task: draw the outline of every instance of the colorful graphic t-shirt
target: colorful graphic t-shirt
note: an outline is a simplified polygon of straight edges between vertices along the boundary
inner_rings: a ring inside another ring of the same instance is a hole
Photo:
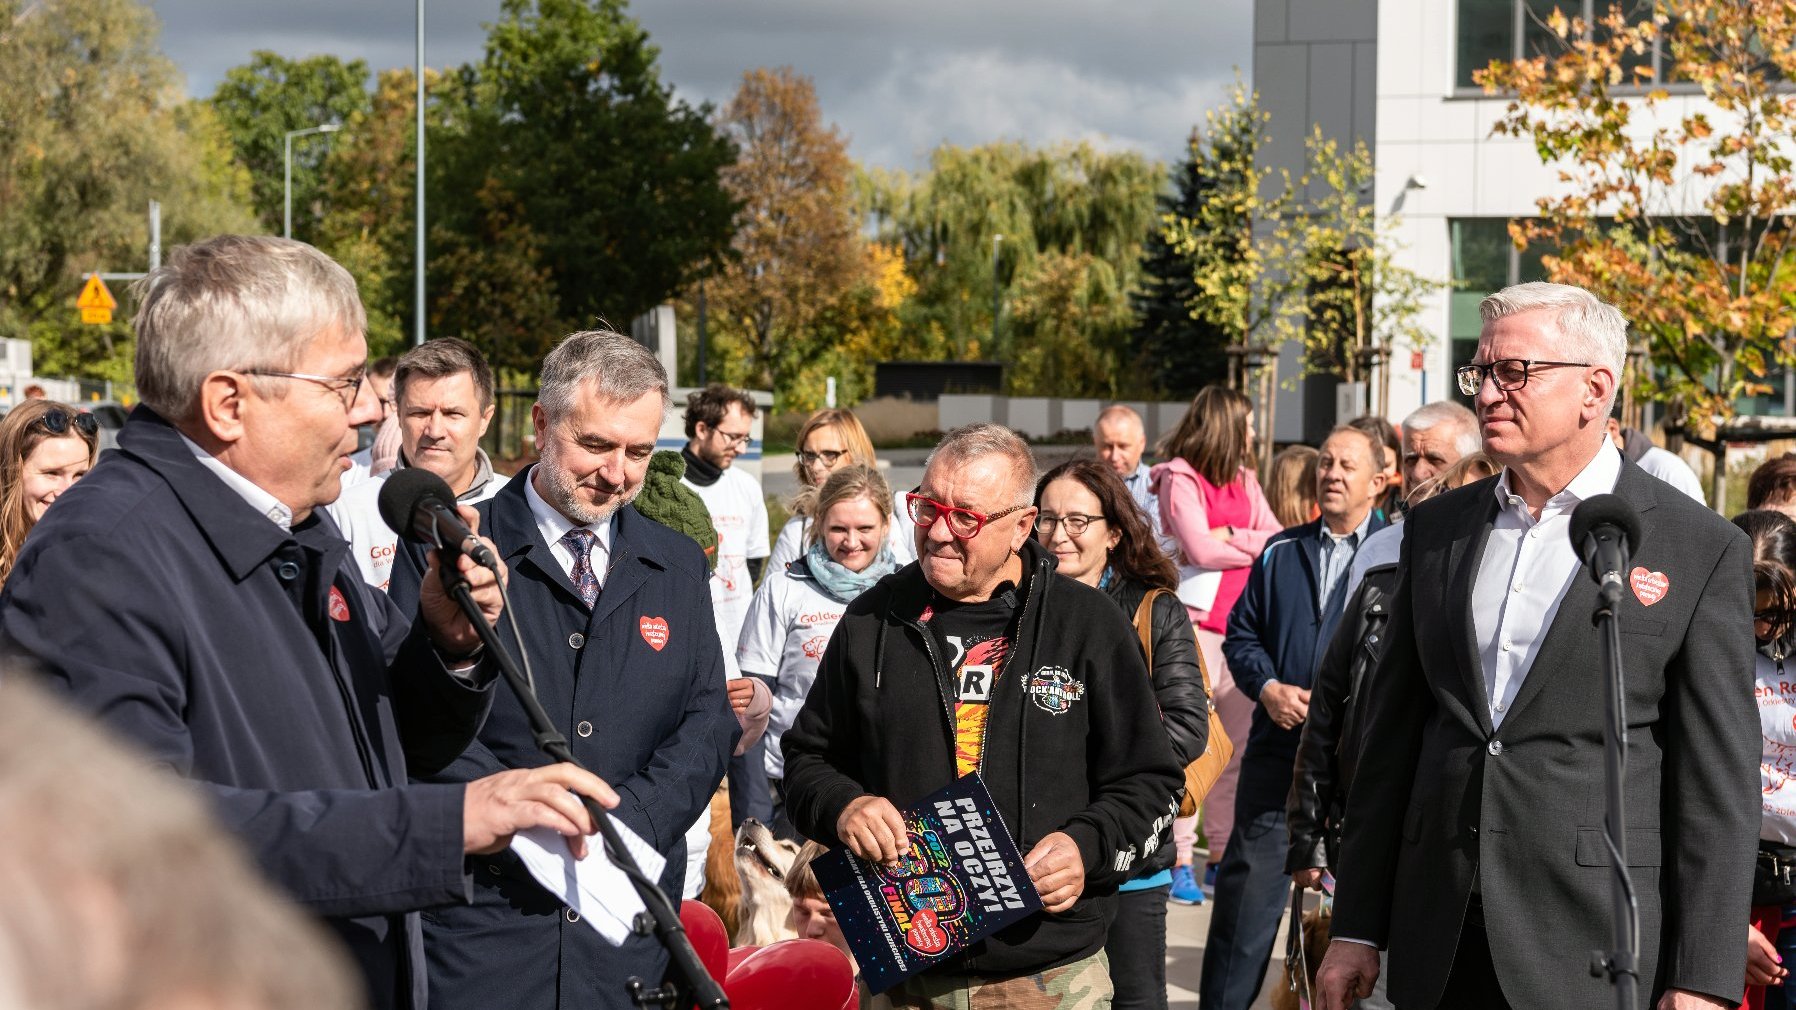
[[[955,717],[955,744],[957,775],[965,775],[978,769],[983,748],[990,700],[1010,649],[1016,598],[1014,591],[1001,591],[990,600],[974,604],[957,604],[938,598],[924,617],[942,649],[941,656],[956,692]]]

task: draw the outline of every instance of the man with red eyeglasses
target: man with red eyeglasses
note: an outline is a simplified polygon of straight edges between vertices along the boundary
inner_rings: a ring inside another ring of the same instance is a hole
[[[1055,1010],[1108,1007],[1111,985],[1102,949],[1115,886],[1130,876],[1137,861],[1157,850],[1175,812],[1183,775],[1164,734],[1137,731],[1159,722],[1151,685],[1134,632],[1102,593],[1055,572],[1055,560],[1032,539],[1035,466],[1028,445],[1009,429],[984,423],[951,431],[928,458],[922,483],[905,501],[915,528],[918,562],[888,577],[850,604],[822,659],[818,677],[792,729],[783,737],[787,798],[795,825],[806,837],[843,844],[862,858],[891,865],[909,848],[901,811],[969,772],[979,771],[1020,850],[1046,911],[1008,927],[891,992],[896,1006],[926,1008],[960,1006],[975,985],[983,1002]]]

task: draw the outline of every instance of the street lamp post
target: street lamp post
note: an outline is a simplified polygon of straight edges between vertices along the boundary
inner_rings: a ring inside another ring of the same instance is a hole
[[[324,124],[319,126],[286,132],[284,142],[284,215],[283,238],[291,238],[292,223],[291,204],[292,147],[294,138],[309,135],[335,133],[342,129],[340,124]]]
[[[425,226],[426,218],[425,103],[426,99],[424,58],[425,28],[424,0],[416,0],[415,96],[416,142],[414,201],[414,345],[425,343],[426,327],[426,241]]]

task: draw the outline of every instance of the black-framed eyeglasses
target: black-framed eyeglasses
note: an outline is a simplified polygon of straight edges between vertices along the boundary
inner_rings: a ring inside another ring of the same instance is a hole
[[[1036,518],[1034,528],[1038,534],[1051,537],[1056,526],[1062,525],[1070,537],[1080,537],[1092,522],[1105,522],[1105,517],[1101,515],[1075,514],[1056,515],[1043,513]]]
[[[820,463],[827,467],[832,467],[848,452],[841,450],[822,450],[818,451],[802,451],[797,454],[801,464],[807,467],[814,466]]]
[[[317,383],[334,392],[343,403],[346,411],[352,410],[355,401],[366,378],[366,371],[365,368],[356,370],[353,376],[328,376],[305,373],[297,373],[255,369],[243,370],[243,374],[263,377],[293,379]]]
[[[46,411],[36,421],[44,430],[55,436],[64,436],[73,428],[83,437],[91,438],[97,436],[99,425],[98,419],[91,413],[70,411],[57,408]]]
[[[739,434],[734,434],[713,428],[713,432],[723,438],[728,446],[742,445],[748,443],[752,437],[752,432],[746,432]]]
[[[1756,623],[1763,623],[1775,626],[1784,626],[1789,624],[1796,615],[1796,611],[1782,608],[1754,611],[1753,618]]]
[[[1509,358],[1496,360],[1488,364],[1466,364],[1455,369],[1456,384],[1462,394],[1471,397],[1477,396],[1487,376],[1493,380],[1500,391],[1513,391],[1524,387],[1530,378],[1532,370],[1553,367],[1590,367],[1589,363],[1561,361],[1548,361]]]
[[[991,522],[1030,506],[1026,504],[1016,505],[994,513],[984,514],[939,502],[916,492],[906,493],[906,506],[912,520],[919,528],[929,529],[939,520],[944,519],[951,535],[960,540],[968,540],[976,536],[984,526]]]

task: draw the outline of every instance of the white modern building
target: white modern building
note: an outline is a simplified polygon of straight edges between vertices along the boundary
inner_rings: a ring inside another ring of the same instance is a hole
[[[1548,37],[1539,22],[1557,6],[1572,13],[1606,7],[1609,0],[1256,0],[1252,83],[1270,120],[1269,164],[1298,171],[1304,159],[1303,139],[1313,124],[1345,144],[1363,138],[1375,153],[1376,183],[1370,196],[1381,215],[1396,215],[1405,264],[1427,276],[1460,281],[1464,288],[1442,291],[1425,305],[1422,322],[1433,338],[1414,370],[1409,353],[1399,352],[1392,364],[1390,417],[1398,419],[1425,400],[1456,396],[1451,369],[1470,360],[1479,330],[1477,304],[1484,294],[1511,283],[1544,278],[1537,250],[1518,255],[1507,238],[1508,219],[1537,214],[1536,199],[1558,186],[1555,171],[1542,164],[1529,140],[1490,136],[1508,100],[1483,94],[1471,75],[1494,60],[1538,53]],[[1335,422],[1335,392],[1329,380],[1310,380],[1298,389],[1280,392],[1276,438],[1313,440]],[[1661,115],[1680,116],[1703,101],[1699,93],[1675,93]],[[1765,412],[1790,413],[1787,394],[1754,406]],[[1281,378],[1299,374],[1294,347],[1281,360]]]

